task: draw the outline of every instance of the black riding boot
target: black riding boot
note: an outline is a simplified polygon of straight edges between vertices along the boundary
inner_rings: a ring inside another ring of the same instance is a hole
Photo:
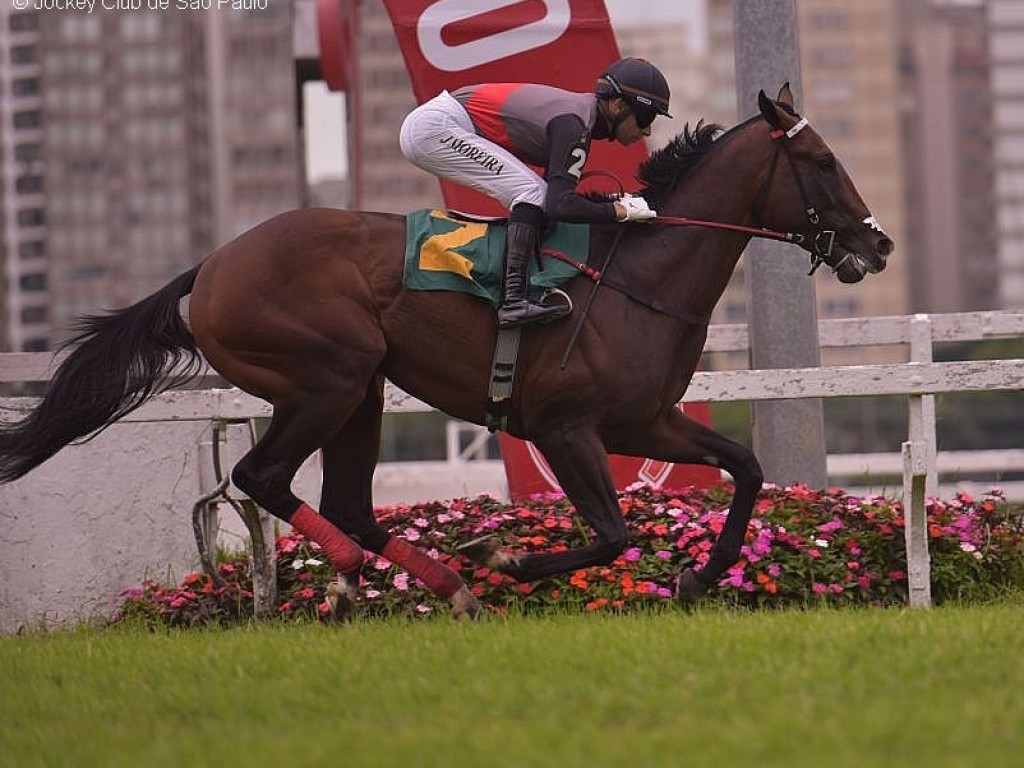
[[[507,233],[507,246],[503,302],[497,311],[499,328],[508,328],[534,322],[551,322],[569,313],[569,309],[564,305],[545,306],[530,302],[527,297],[528,282],[527,273],[529,261],[536,253],[539,243],[539,228],[531,224],[520,221],[509,221]]]

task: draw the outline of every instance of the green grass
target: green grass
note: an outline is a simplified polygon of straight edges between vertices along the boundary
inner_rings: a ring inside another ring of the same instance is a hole
[[[830,766],[1017,766],[1024,751],[1024,665],[1020,660],[1024,600],[999,605],[914,611],[882,610],[743,613],[721,610],[643,615],[489,619],[472,624],[447,621],[364,621],[341,627],[274,624],[229,630],[151,633],[140,628],[33,634],[0,640],[0,766],[34,766],[339,766],[453,766]]]

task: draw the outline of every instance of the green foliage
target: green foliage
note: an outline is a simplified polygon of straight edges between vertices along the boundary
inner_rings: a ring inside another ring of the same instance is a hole
[[[499,572],[475,564],[455,552],[457,545],[488,533],[500,535],[506,548],[522,553],[557,551],[578,546],[592,535],[564,496],[540,496],[524,504],[508,505],[486,496],[380,509],[379,517],[390,530],[456,569],[485,606],[495,612],[633,611],[672,602],[676,579],[683,568],[703,565],[726,519],[732,488],[688,489],[670,492],[639,486],[620,494],[620,506],[633,537],[631,545],[614,563],[524,585]],[[903,605],[907,599],[903,512],[899,504],[882,497],[854,497],[837,488],[818,492],[799,485],[786,488],[765,486],[758,499],[739,563],[729,570],[707,599],[724,605],[745,607]],[[962,494],[949,502],[931,501],[928,512],[934,601],[981,600],[1024,586],[1024,543],[1021,514],[995,492],[978,501]],[[237,553],[218,565],[222,586],[205,574],[189,574],[179,586],[163,586],[152,580],[127,593],[116,619],[130,617],[177,626],[235,623],[251,614],[251,568],[245,553]],[[280,616],[311,620],[328,613],[324,590],[335,575],[317,545],[294,533],[279,538],[276,545]],[[386,559],[368,554],[361,576],[361,612],[368,616],[422,616],[444,610],[446,606]]]

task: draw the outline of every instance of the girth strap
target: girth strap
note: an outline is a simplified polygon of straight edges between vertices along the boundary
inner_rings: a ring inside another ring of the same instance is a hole
[[[507,430],[508,419],[511,408],[511,399],[516,364],[521,333],[521,325],[509,328],[499,329],[496,344],[487,399],[485,403],[484,424],[490,432]]]
[[[612,278],[604,277],[602,285],[616,291],[635,302],[652,310],[686,324],[706,325],[710,322],[708,317],[696,314],[667,305],[655,299],[647,299],[639,296],[632,292],[628,287]]]

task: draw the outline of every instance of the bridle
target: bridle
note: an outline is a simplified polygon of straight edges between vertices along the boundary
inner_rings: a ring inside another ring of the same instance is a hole
[[[803,202],[809,225],[809,233],[776,231],[762,226],[750,227],[743,225],[693,219],[685,217],[655,216],[650,222],[671,226],[692,226],[738,232],[755,237],[792,243],[806,250],[811,257],[810,277],[832,255],[837,231],[822,228],[820,214],[811,203],[789,144],[809,123],[806,118],[802,118],[789,129],[777,129],[770,132],[769,137],[776,142],[768,175],[759,192],[754,205],[755,222],[762,222],[760,212],[770,190],[779,162],[780,155],[785,152]],[[626,286],[607,279],[606,273],[626,229],[622,226],[616,234],[602,270],[595,270],[559,252],[545,250],[545,254],[571,264],[593,281],[593,287],[561,359],[560,368],[564,370],[599,288],[604,285],[661,314],[670,316],[684,323],[706,325],[709,318],[679,310],[636,296]],[[830,268],[835,272],[850,255],[849,254]]]
[[[811,254],[811,268],[808,275],[812,275],[831,256],[837,232],[820,227],[821,216],[810,200],[799,169],[793,157],[790,142],[809,124],[807,118],[803,117],[789,129],[777,129],[770,132],[769,137],[776,143],[768,175],[754,206],[755,221],[761,222],[760,212],[765,201],[777,168],[780,155],[784,151],[795,179],[804,207],[811,235],[809,239],[803,236],[793,241]],[[833,272],[838,269],[838,265],[832,265]]]
[[[740,232],[755,237],[792,243],[806,250],[811,256],[811,266],[808,276],[813,275],[823,263],[827,263],[833,252],[837,231],[821,227],[821,215],[811,203],[798,167],[793,157],[789,143],[809,124],[807,118],[802,118],[790,128],[773,130],[768,136],[776,143],[768,174],[754,203],[754,216],[759,225],[754,227],[680,217],[660,216],[654,218],[652,222],[674,226],[694,226]],[[791,168],[803,203],[809,226],[809,233],[775,231],[761,225],[761,211],[769,193],[783,152],[784,152]],[[830,266],[835,273],[850,254],[838,263]]]

